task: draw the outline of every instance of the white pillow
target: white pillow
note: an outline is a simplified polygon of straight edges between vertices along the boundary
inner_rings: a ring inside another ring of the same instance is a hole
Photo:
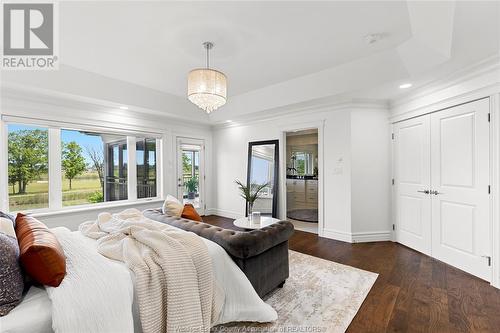
[[[181,217],[184,207],[183,205],[178,199],[171,195],[167,195],[167,197],[162,207],[162,210],[163,214],[172,216]]]
[[[12,221],[6,218],[2,217],[0,217],[0,233],[2,233],[17,239],[16,236],[14,228],[13,223]]]

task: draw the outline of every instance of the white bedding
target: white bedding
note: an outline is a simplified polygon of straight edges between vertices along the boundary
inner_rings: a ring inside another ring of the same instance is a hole
[[[202,238],[208,248],[217,282],[224,290],[226,296],[225,301],[219,321],[213,325],[236,321],[246,321],[269,322],[277,319],[277,312],[261,300],[244,274],[236,265],[222,247],[215,243]],[[19,333],[23,332],[45,333],[52,332],[52,305],[46,291],[42,288],[32,287],[24,298],[22,303],[5,316],[0,318],[0,332]],[[134,328],[136,332],[140,332],[140,325],[138,313],[133,305]],[[96,241],[86,237],[78,232],[73,232],[76,234],[97,249]],[[123,269],[131,273],[123,264]]]

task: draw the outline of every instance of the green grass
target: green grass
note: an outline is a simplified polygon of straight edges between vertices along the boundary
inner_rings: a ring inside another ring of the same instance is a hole
[[[90,189],[99,190],[101,187],[99,179],[96,173],[96,177],[92,179],[74,179],[72,182],[72,190]],[[68,191],[69,191],[69,180],[63,178],[63,182],[62,186],[63,192]]]
[[[64,177],[62,181],[63,199],[63,206],[70,206],[90,203],[88,199],[95,191],[100,191],[101,187],[98,175],[94,172],[87,172],[72,180],[72,191],[69,190],[69,181]],[[27,186],[27,194],[12,194],[12,185],[9,189],[9,211],[15,211],[42,208],[48,208],[48,187],[47,176],[45,175],[37,181],[30,182]],[[15,189],[17,192],[17,185]]]

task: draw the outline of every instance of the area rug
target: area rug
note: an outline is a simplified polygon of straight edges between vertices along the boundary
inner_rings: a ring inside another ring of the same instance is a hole
[[[287,217],[296,220],[307,222],[317,223],[318,221],[318,209],[296,209],[287,212]]]
[[[283,288],[276,290],[264,299],[269,304],[278,312],[278,320],[272,323],[263,324],[253,323],[232,323],[215,327],[212,332],[325,332],[329,333],[344,332],[348,327],[376,280],[378,274],[362,270],[293,251],[289,251],[290,267],[290,275]]]

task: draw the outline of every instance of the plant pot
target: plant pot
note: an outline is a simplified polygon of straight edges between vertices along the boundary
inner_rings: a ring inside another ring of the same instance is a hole
[[[247,217],[250,222],[252,218],[253,207],[253,203],[247,202]]]
[[[192,200],[195,199],[195,192],[188,192],[188,199]]]

